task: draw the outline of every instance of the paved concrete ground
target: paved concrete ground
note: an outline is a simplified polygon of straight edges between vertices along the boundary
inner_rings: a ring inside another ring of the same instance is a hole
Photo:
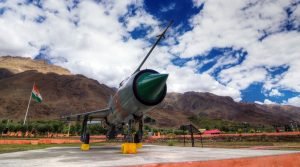
[[[120,147],[114,146],[110,147],[106,146],[93,147],[90,151],[82,152],[79,148],[71,147],[57,147],[45,149],[19,152],[12,153],[0,154],[0,166],[10,167],[14,166],[18,167],[22,166],[26,167],[41,166],[57,167],[61,166],[65,167],[70,166],[74,167],[79,166],[116,166],[139,165],[153,163],[178,162],[193,161],[215,160],[237,158],[273,155],[278,155],[290,153],[299,153],[299,151],[290,151],[268,150],[231,149],[208,148],[176,147],[147,145],[140,149],[138,154],[121,154]]]

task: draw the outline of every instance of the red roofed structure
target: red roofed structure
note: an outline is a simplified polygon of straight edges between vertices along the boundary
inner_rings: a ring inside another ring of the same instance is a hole
[[[220,134],[221,132],[221,131],[217,129],[212,129],[214,130],[208,130],[204,131],[203,135],[204,134],[213,134],[211,135],[216,134]]]

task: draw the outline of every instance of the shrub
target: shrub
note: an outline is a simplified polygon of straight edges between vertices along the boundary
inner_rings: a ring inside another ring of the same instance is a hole
[[[170,138],[176,138],[176,134],[172,133],[169,133],[165,135],[167,136],[165,137]]]
[[[237,131],[240,135],[243,131],[240,127]]]
[[[174,141],[173,140],[169,140],[168,142],[168,146],[174,146]]]
[[[2,123],[0,123],[0,134],[1,136],[3,132],[6,127],[6,125]]]
[[[251,133],[255,133],[255,130],[254,129],[250,129],[249,132]]]
[[[8,126],[8,131],[13,132],[17,131],[16,130],[16,125],[12,123],[9,123]]]

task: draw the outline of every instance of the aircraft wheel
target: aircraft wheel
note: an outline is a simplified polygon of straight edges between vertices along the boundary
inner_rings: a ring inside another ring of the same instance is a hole
[[[134,136],[134,143],[140,143],[141,141],[140,140],[139,133],[136,133]]]

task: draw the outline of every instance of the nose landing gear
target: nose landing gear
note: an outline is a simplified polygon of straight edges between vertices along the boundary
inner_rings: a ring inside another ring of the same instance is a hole
[[[121,150],[123,154],[133,154],[137,153],[137,148],[141,148],[142,146],[142,142],[141,144],[143,133],[143,123],[141,118],[139,121],[138,131],[133,135],[132,130],[133,132],[133,126],[135,126],[135,124],[134,120],[130,120],[128,124],[128,131],[125,137],[125,143],[122,144]]]

